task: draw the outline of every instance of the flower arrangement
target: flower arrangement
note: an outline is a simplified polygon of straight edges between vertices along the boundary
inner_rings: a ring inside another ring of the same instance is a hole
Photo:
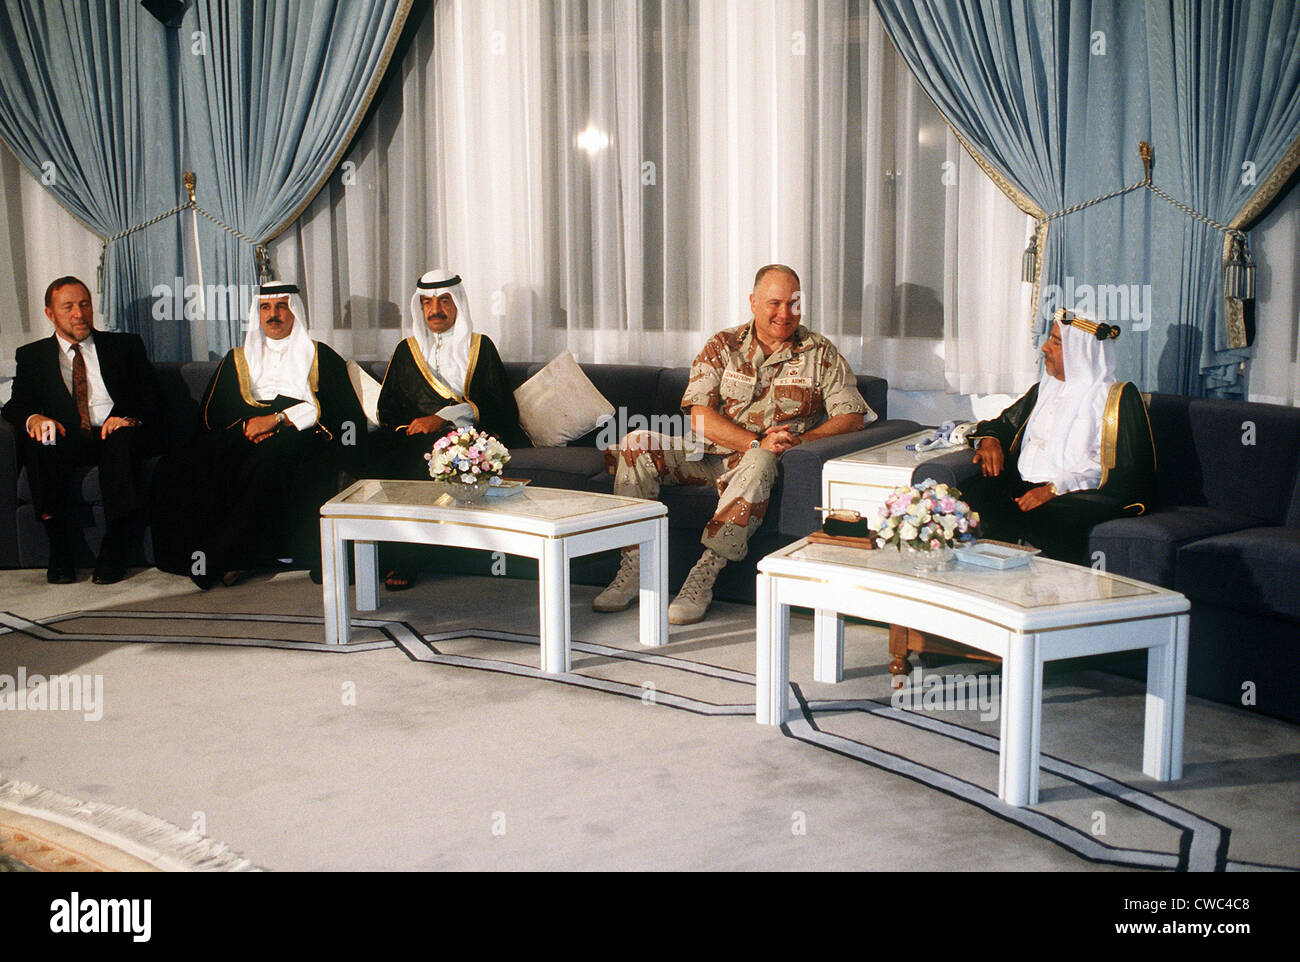
[[[499,477],[510,456],[508,449],[494,436],[470,427],[455,430],[438,439],[425,457],[429,464],[429,474],[433,480],[449,483],[473,484]]]
[[[960,499],[961,492],[955,487],[925,479],[918,486],[896,488],[880,510],[881,523],[877,537],[878,547],[894,546],[901,550],[905,547],[921,552],[942,550],[974,539],[980,516]]]

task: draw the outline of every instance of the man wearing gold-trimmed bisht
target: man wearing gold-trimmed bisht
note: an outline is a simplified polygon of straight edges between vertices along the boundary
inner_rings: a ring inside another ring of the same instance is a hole
[[[190,575],[205,590],[218,579],[233,586],[250,567],[288,552],[318,580],[320,564],[319,507],[340,490],[344,471],[358,469],[366,439],[367,423],[342,358],[326,345],[314,341],[308,333],[305,310],[297,286],[277,283],[262,285],[252,306],[245,343],[226,354],[207,388],[201,406],[201,434],[159,468],[154,518],[156,560],[161,569]]]
[[[1114,380],[1113,341],[1120,329],[1059,310],[1043,350],[1046,376],[997,418],[979,423],[970,436],[981,474],[961,484],[964,499],[982,516],[981,537],[1012,542],[1024,540],[1054,559],[1087,565],[1087,538],[1094,525],[1119,517],[1142,515],[1150,505],[1154,494],[1155,452],[1145,403],[1134,384]]]
[[[523,442],[517,406],[498,352],[490,338],[473,330],[467,295],[460,276],[442,269],[434,269],[421,276],[410,303],[411,333],[398,346],[388,366],[378,403],[380,457],[384,476],[398,479],[429,480],[427,456],[437,438],[459,427],[473,427],[493,435],[510,448]],[[412,585],[413,548],[395,545],[385,550],[385,586],[390,590],[402,590]]]

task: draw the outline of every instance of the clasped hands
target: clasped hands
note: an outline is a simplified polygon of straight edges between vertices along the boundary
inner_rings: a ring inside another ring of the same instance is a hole
[[[763,449],[778,456],[782,455],[787,451],[803,442],[786,428],[777,427],[770,429],[762,435],[759,446]]]
[[[38,414],[31,417],[28,422],[27,431],[30,438],[41,443],[47,430],[46,424],[52,425],[52,429],[58,437],[64,437],[67,432],[62,423],[54,419]],[[101,439],[106,439],[118,429],[136,427],[139,423],[135,418],[114,417],[108,418],[99,430]]]
[[[1005,466],[1005,456],[1000,441],[994,437],[988,436],[981,439],[973,458],[973,462],[979,465],[984,477],[995,477],[1000,476]],[[1014,500],[1022,512],[1030,511],[1053,499],[1056,495],[1052,483],[1037,485]]]

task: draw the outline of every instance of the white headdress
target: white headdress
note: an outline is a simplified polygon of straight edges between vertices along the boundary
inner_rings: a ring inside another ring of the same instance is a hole
[[[1119,328],[1059,310],[1055,319],[1061,323],[1062,349],[1065,381],[1047,375],[1040,383],[1037,400],[1026,426],[1019,466],[1022,477],[1028,481],[1051,481],[1097,475],[1091,486],[1096,488],[1100,477],[1099,450],[1105,407],[1110,388],[1115,382],[1113,340],[1119,333]]]
[[[278,366],[276,378],[282,387],[277,393],[304,401],[310,398],[309,375],[316,356],[316,346],[308,330],[306,312],[297,285],[273,282],[262,285],[251,306],[248,330],[243,348],[252,388],[255,394],[265,393],[257,389],[266,367],[265,359],[268,351],[284,354],[284,364]],[[260,319],[260,301],[278,298],[289,297],[289,307],[294,317],[294,324],[289,337],[277,341],[269,340],[262,329]],[[258,400],[272,399],[258,396]]]
[[[438,268],[429,271],[420,278],[410,303],[411,331],[428,366],[441,381],[459,395],[465,392],[473,328],[467,295],[460,277],[445,269]],[[457,318],[453,328],[442,334],[434,334],[428,329],[421,303],[421,297],[437,297],[445,293],[450,293],[457,309]]]

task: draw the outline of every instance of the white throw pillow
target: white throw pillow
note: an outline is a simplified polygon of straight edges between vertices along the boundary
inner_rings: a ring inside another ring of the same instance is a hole
[[[352,385],[368,422],[371,427],[379,427],[379,422],[377,411],[377,406],[382,385],[355,361],[348,361],[347,368]]]
[[[596,429],[599,419],[614,415],[614,407],[596,388],[582,371],[573,353],[566,351],[558,356],[514,392],[519,412],[521,426],[536,447],[559,447]]]

